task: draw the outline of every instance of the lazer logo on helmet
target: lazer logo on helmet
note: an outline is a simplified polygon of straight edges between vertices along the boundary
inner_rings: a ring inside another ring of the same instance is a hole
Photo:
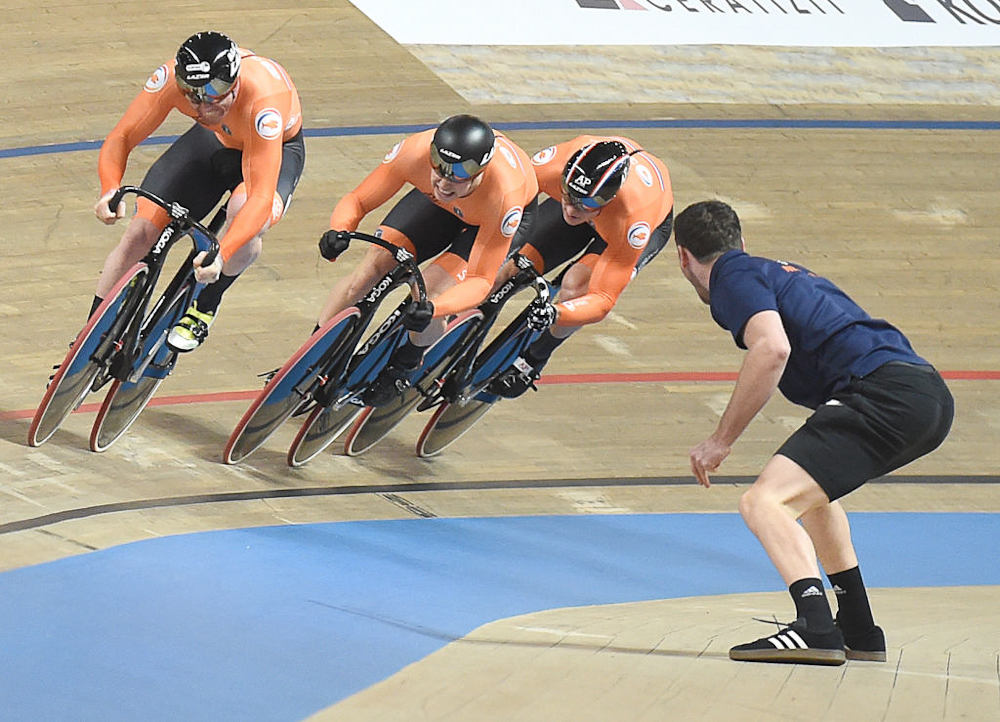
[[[461,160],[461,155],[445,148],[438,148],[438,153],[442,156],[454,162],[457,162]]]
[[[206,60],[198,63],[193,63],[185,65],[185,73],[188,81],[197,80],[201,80],[210,78],[210,74],[211,66]]]

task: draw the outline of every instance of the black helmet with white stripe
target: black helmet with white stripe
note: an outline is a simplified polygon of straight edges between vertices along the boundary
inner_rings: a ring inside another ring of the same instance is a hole
[[[240,66],[240,56],[237,44],[225,34],[213,31],[199,32],[190,37],[182,44],[177,53],[175,75],[178,86],[194,102],[212,102],[226,96],[232,89],[236,82]]]
[[[615,197],[626,178],[630,164],[630,153],[624,144],[618,141],[601,141],[584,146],[572,155],[565,166],[562,177],[562,191],[567,200],[574,205],[585,210],[593,210],[601,208]]]

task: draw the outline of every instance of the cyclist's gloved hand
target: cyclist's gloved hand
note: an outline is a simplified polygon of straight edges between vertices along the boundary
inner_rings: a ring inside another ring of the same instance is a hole
[[[557,311],[554,305],[547,301],[534,301],[529,308],[529,313],[526,320],[527,325],[532,329],[538,331],[544,331],[554,324],[557,318]]]
[[[319,242],[319,248],[322,256],[329,261],[334,261],[348,248],[351,237],[349,232],[345,231],[331,230],[327,230],[322,236]]]
[[[425,330],[429,325],[433,317],[434,307],[430,301],[411,301],[402,318],[402,322],[405,328],[411,331],[420,332]]]

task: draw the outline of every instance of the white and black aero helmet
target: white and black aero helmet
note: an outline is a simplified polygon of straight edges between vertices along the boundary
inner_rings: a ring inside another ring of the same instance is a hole
[[[233,88],[238,76],[240,65],[240,56],[238,48],[234,41],[223,33],[212,31],[198,33],[188,38],[177,51],[175,74],[177,84],[184,93],[195,102],[211,102],[226,96]]]
[[[453,116],[442,122],[435,132],[430,147],[431,163],[440,175],[450,180],[466,180],[474,177],[483,171],[494,153],[495,145],[495,136],[491,127],[485,122],[473,116],[464,114]]]
[[[562,179],[562,191],[567,200],[577,207],[587,210],[595,210],[605,205],[615,197],[626,178],[630,164],[630,153],[623,143],[616,141],[601,141],[584,146],[570,157],[564,169]]]

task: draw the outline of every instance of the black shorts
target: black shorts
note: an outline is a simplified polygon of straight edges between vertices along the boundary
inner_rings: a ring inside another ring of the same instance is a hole
[[[414,188],[403,197],[389,212],[381,224],[398,231],[408,238],[414,247],[417,263],[422,264],[447,250],[468,262],[479,227],[466,223],[450,212],[435,204],[419,190]],[[522,219],[511,245],[518,243],[531,227],[537,204],[535,199],[522,211]]]
[[[196,123],[169,147],[152,165],[140,186],[168,201],[176,202],[189,209],[193,217],[203,219],[215,208],[225,193],[234,189],[243,181],[242,168],[242,151],[225,147],[212,131]],[[276,190],[287,209],[292,194],[301,176],[305,160],[305,149],[302,131],[283,144],[281,166]]]
[[[928,453],[941,444],[949,432],[954,414],[954,401],[942,378],[932,366],[891,361],[863,378],[853,378],[847,388],[815,411],[776,453],[792,459],[812,476],[832,501],[844,496],[868,481],[888,473]]]
[[[587,254],[601,255],[607,247],[607,243],[588,222],[572,227],[563,218],[560,202],[552,198],[548,198],[540,204],[530,231],[516,238],[512,248],[519,251],[524,244],[530,245],[543,260],[544,266],[541,272],[546,273],[571,260],[577,260]],[[653,231],[635,266],[636,273],[652,260],[668,244],[672,228],[673,210]]]

